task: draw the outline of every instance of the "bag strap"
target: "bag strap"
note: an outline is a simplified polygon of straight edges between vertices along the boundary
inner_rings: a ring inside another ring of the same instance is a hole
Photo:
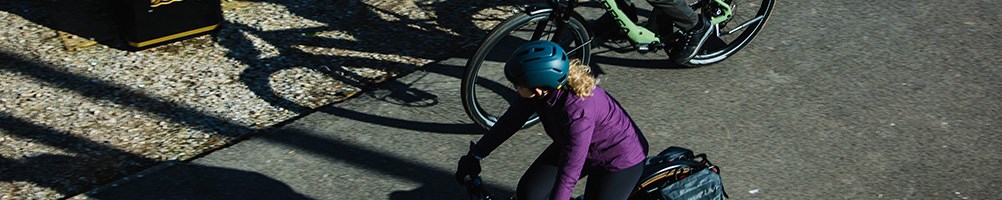
[[[707,168],[714,172],[718,174],[720,173],[719,168],[719,167],[713,164],[708,159],[705,153],[701,153],[696,155],[695,154],[693,161],[695,161],[703,164],[707,166]]]

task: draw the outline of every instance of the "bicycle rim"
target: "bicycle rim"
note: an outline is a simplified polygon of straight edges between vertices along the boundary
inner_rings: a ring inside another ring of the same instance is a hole
[[[572,17],[566,24],[566,28],[558,30],[554,21],[550,21],[550,12],[537,12],[532,14],[518,13],[496,27],[484,41],[473,56],[467,61],[466,72],[462,82],[461,96],[468,115],[478,124],[488,129],[494,125],[513,100],[520,98],[512,86],[506,79],[503,73],[504,64],[517,47],[532,40],[534,33],[541,37],[537,40],[550,40],[562,45],[569,53],[569,57],[580,59],[587,64],[590,54],[589,35],[579,16]],[[534,114],[521,128],[526,128],[539,122],[538,116]],[[545,26],[536,33],[537,26],[543,22]]]
[[[730,2],[733,14],[731,18],[714,26],[715,33],[710,36],[704,44],[703,47],[689,63],[691,65],[705,65],[719,62],[733,55],[744,47],[759,33],[766,23],[775,5],[775,0],[734,0]],[[700,12],[710,12],[703,8],[693,8],[700,9]],[[709,13],[701,13],[705,15],[709,15]]]

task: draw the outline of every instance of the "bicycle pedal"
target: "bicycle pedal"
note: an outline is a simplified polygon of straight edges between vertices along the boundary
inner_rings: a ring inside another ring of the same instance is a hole
[[[649,53],[656,52],[664,45],[660,45],[660,43],[653,43],[651,44],[640,44],[636,46],[636,49],[639,53],[644,54]]]

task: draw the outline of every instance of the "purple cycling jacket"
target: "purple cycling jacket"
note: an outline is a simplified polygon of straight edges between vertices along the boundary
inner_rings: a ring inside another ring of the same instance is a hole
[[[574,187],[580,178],[583,169],[617,171],[633,166],[645,160],[648,146],[647,141],[628,115],[617,102],[600,87],[595,87],[592,96],[583,98],[563,89],[557,90],[539,99],[522,99],[515,101],[492,128],[471,148],[470,153],[476,156],[485,157],[516,132],[534,112],[538,114],[547,134],[562,151],[562,158],[559,163],[563,163],[557,183],[552,194],[553,199],[570,199]]]

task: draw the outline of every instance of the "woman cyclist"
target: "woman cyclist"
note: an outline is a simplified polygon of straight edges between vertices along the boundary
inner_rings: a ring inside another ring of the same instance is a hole
[[[629,116],[618,103],[601,88],[596,85],[597,81],[592,75],[589,67],[576,60],[570,62],[561,46],[549,41],[533,41],[519,47],[505,65],[505,76],[515,87],[521,98],[513,102],[496,124],[471,147],[467,154],[459,159],[456,175],[457,181],[463,184],[467,178],[477,176],[481,170],[479,162],[517,131],[534,112],[538,113],[547,134],[553,141],[531,165],[519,180],[516,195],[518,200],[552,199],[569,200],[577,181],[585,176],[590,177],[585,189],[585,199],[593,200],[610,199],[622,200],[628,198],[641,175],[648,148],[647,141]]]

